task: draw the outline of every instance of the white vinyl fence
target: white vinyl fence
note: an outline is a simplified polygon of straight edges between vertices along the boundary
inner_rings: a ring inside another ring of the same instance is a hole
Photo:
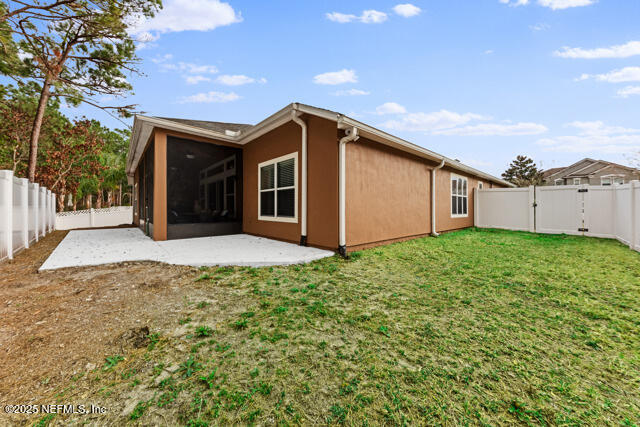
[[[0,170],[0,261],[6,259],[12,259],[14,254],[23,249],[29,248],[31,244],[54,229],[55,223],[55,194],[36,183],[31,183],[25,178],[14,177],[12,171]]]
[[[633,181],[629,184],[612,186],[551,186],[504,189],[490,189],[476,190],[474,224],[481,228],[499,228],[553,234],[568,234],[607,238],[614,238],[628,245],[633,249],[640,251],[640,181]]]
[[[65,230],[85,228],[113,227],[113,226],[133,224],[133,210],[131,206],[118,206],[114,207],[101,209],[90,209],[77,211],[61,212],[56,215],[55,222],[56,229],[61,230]]]

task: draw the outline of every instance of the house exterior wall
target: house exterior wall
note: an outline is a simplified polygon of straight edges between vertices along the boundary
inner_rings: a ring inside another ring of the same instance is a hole
[[[483,180],[468,174],[445,167],[436,172],[436,232],[442,232],[465,228],[473,226],[474,222],[474,194],[473,189],[478,187],[478,182]],[[468,214],[464,217],[452,217],[451,212],[451,175],[453,174],[464,177],[468,179]],[[491,188],[500,188],[498,184],[493,184]]]
[[[358,141],[346,145],[346,242],[348,251],[424,236],[431,233],[431,174],[436,163],[361,137]],[[152,233],[155,240],[167,239],[167,136],[173,136],[196,141],[242,148],[243,177],[242,184],[242,229],[245,233],[298,243],[301,235],[301,127],[290,121],[244,145],[240,145],[157,128],[149,139],[154,142],[154,225]],[[335,122],[305,114],[302,118],[308,125],[308,196],[307,241],[310,246],[332,249],[337,249],[339,228],[338,193],[338,142],[341,135]],[[263,162],[298,152],[298,178],[297,193],[298,213],[296,223],[260,220],[258,210],[258,165]],[[486,188],[498,188],[500,185],[446,167],[436,172],[436,226],[438,233],[473,226],[473,191],[481,180]],[[451,216],[451,173],[468,178],[468,216],[455,218]]]
[[[427,161],[361,137],[358,141],[346,144],[346,242],[348,250],[357,250],[388,242],[404,240],[409,238],[423,236],[431,232],[430,215],[430,183],[432,166]]]
[[[308,129],[308,213],[307,217],[308,245],[325,248],[333,250],[338,247],[338,227],[339,220],[338,201],[338,131],[335,122],[310,115],[306,120]]]
[[[625,184],[631,181],[640,179],[640,174],[634,174],[627,169],[611,166],[599,171],[593,175],[589,177],[588,183],[592,185],[601,185],[601,180],[602,176],[615,175],[617,179],[621,174]],[[583,179],[584,183],[586,183],[586,179]]]
[[[291,242],[299,244],[301,233],[301,145],[302,131],[300,126],[292,121],[287,123],[265,134],[245,145],[243,151],[244,184],[243,213],[243,231],[247,233]],[[338,164],[337,129],[335,123],[313,116],[303,116],[307,124],[308,139],[307,143],[308,157],[307,176],[308,188],[307,240],[309,245],[334,249],[338,246],[338,175],[337,168]],[[298,213],[297,222],[291,223],[263,220],[258,219],[258,192],[259,164],[294,152],[298,152],[298,184],[297,191]]]

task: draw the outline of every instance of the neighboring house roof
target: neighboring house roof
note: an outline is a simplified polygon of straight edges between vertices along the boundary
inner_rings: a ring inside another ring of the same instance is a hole
[[[589,158],[585,158],[569,166],[565,167],[549,169],[543,173],[543,178],[548,181],[567,178],[590,177],[599,172],[605,169],[612,168],[624,169],[633,174],[640,174],[640,170],[634,168],[603,160],[597,160]]]
[[[575,171],[568,174],[567,177],[586,177],[597,172],[600,170],[613,166],[611,164],[604,162],[598,161]]]
[[[434,161],[441,162],[454,169],[480,177],[486,180],[510,187],[515,187],[511,183],[424,148],[346,116],[340,113],[299,103],[292,103],[255,125],[216,122],[135,115],[126,168],[127,173],[131,178],[155,127],[243,145],[292,120],[293,115],[306,114],[312,115],[336,122],[338,128],[343,129],[357,127],[361,136],[411,154]]]
[[[545,179],[550,176],[563,169],[566,169],[563,167],[557,167],[559,168],[554,168],[548,169],[543,171],[543,178],[545,178]]]

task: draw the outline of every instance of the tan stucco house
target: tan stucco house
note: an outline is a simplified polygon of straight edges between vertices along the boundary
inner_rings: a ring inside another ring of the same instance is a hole
[[[569,166],[549,169],[543,172],[543,179],[544,185],[580,185],[584,184],[593,185],[621,185],[631,181],[640,179],[640,170],[626,166],[602,160],[596,160],[589,158],[585,158]]]
[[[127,163],[127,173],[134,188],[134,222],[156,240],[243,233],[335,250],[339,253],[473,226],[473,188],[512,186],[507,182],[416,145],[336,112],[297,103],[293,103],[255,125],[140,116],[135,117]]]

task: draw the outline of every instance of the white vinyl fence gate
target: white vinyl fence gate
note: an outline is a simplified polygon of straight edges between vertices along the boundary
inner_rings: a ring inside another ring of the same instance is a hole
[[[14,254],[23,249],[29,248],[32,243],[37,241],[48,233],[54,230],[55,224],[55,215],[56,197],[54,193],[36,183],[31,183],[25,178],[16,178],[10,170],[0,170],[0,261],[6,259],[12,259]]]
[[[498,228],[552,234],[568,234],[617,239],[635,250],[640,251],[640,181],[633,181],[625,185],[607,186],[596,186],[582,185],[530,187],[526,188],[491,189],[476,190],[474,224],[481,228]]]

